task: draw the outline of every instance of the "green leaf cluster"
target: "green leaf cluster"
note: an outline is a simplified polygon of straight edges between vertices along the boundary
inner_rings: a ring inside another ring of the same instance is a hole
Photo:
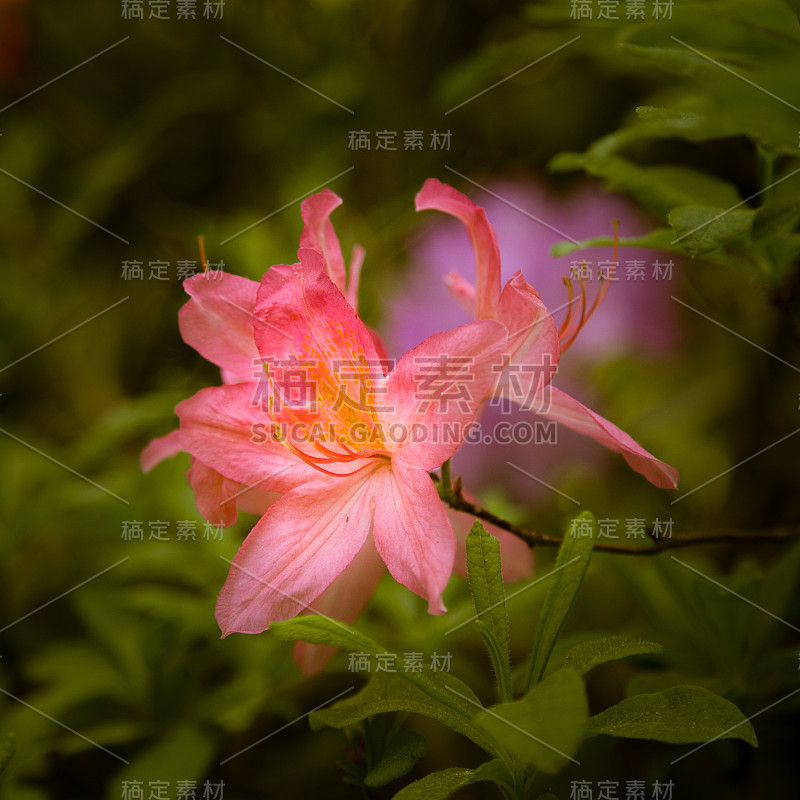
[[[730,265],[774,288],[790,276],[800,254],[800,151],[797,144],[800,127],[800,85],[797,80],[797,64],[800,59],[800,26],[796,14],[784,0],[716,0],[682,3],[676,19],[641,24],[634,22],[604,28],[606,46],[612,29],[613,44],[609,49],[631,75],[643,73],[670,79],[617,130],[600,137],[584,153],[562,152],[549,162],[553,172],[581,170],[602,180],[610,190],[628,193],[665,223],[647,236],[622,240],[623,245],[646,246]],[[722,170],[708,159],[713,149],[723,147],[736,154],[733,168]],[[681,142],[698,154],[690,161],[678,160]],[[581,247],[610,243],[607,238],[583,241]],[[577,248],[559,244],[554,252],[560,255]]]
[[[275,636],[337,646],[352,652],[379,654],[394,660],[395,672],[374,672],[359,692],[311,715],[311,727],[349,729],[356,725],[366,736],[367,755],[359,765],[343,763],[348,781],[365,786],[381,786],[405,775],[426,750],[422,736],[398,730],[407,713],[424,715],[469,738],[491,757],[479,769],[453,768],[432,773],[405,786],[394,796],[398,798],[446,798],[462,787],[481,781],[493,782],[506,798],[538,797],[542,777],[558,773],[578,760],[581,742],[599,734],[677,744],[705,743],[720,738],[738,738],[754,746],[758,744],[751,724],[733,703],[698,685],[679,685],[662,691],[630,697],[594,715],[590,715],[585,680],[593,668],[618,659],[661,652],[661,644],[626,635],[607,636],[575,644],[567,651],[563,665],[547,670],[553,650],[589,568],[598,528],[592,515],[584,511],[565,534],[553,568],[543,579],[549,583],[534,638],[525,685],[519,697],[512,693],[511,653],[498,541],[476,520],[467,540],[467,564],[476,613],[473,620],[485,642],[495,675],[500,703],[485,706],[466,684],[447,672],[404,671],[398,658],[369,637],[336,621],[312,615],[273,625]],[[388,735],[378,715],[398,713]]]

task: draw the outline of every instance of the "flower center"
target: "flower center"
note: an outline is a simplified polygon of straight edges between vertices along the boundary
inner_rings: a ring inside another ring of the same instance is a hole
[[[306,342],[302,357],[273,360],[264,364],[269,386],[268,412],[273,423],[272,430],[273,439],[281,443],[307,464],[327,475],[340,476],[353,475],[371,465],[369,461],[353,470],[341,472],[341,466],[377,457],[388,457],[388,450],[379,419],[380,371],[380,366],[369,362],[357,341],[346,342],[347,359],[334,358],[330,350],[314,339]],[[347,338],[347,332],[338,331],[341,346],[341,337]],[[336,351],[341,354],[343,348],[337,346]]]

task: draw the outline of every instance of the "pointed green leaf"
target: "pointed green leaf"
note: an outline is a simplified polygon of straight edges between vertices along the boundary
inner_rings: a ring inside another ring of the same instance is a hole
[[[684,685],[671,688],[659,693],[635,695],[590,718],[587,727],[591,734],[603,733],[626,738],[651,739],[674,744],[686,744],[704,742],[719,738],[737,738],[757,747],[757,738],[751,724],[740,710],[733,703],[699,686]]]
[[[574,602],[586,572],[593,550],[597,527],[594,517],[588,512],[582,512],[572,522],[559,549],[552,575],[548,580],[549,586],[539,620],[526,685],[526,690],[541,681],[558,635]]]
[[[487,532],[480,521],[476,520],[466,540],[466,551],[469,580],[475,606],[479,620],[485,628],[480,629],[487,645],[497,679],[501,700],[511,699],[511,684],[508,627],[502,572],[499,540]]]
[[[686,252],[678,245],[671,244],[675,241],[675,233],[673,229],[661,228],[639,237],[621,238],[617,243],[619,247],[649,247],[655,249],[679,253]],[[568,241],[555,243],[551,248],[551,255],[555,257],[561,257],[583,249],[602,246],[611,248],[615,243],[614,238],[609,236],[599,236],[583,240],[578,243]]]
[[[647,641],[625,634],[621,634],[592,640],[574,645],[568,653],[565,659],[565,666],[570,667],[581,675],[585,674],[597,665],[636,655],[641,655],[661,652],[664,647],[660,644]]]
[[[391,739],[379,762],[365,777],[364,783],[367,787],[374,788],[380,787],[405,775],[414,765],[418,759],[426,755],[428,748],[426,738],[418,733],[411,731],[403,731]]]
[[[511,786],[511,777],[502,761],[494,760],[484,764],[475,770],[460,768],[452,768],[433,773],[408,785],[394,796],[394,800],[444,800],[461,788],[480,781],[490,781]]]
[[[572,669],[562,669],[551,674],[520,700],[502,704],[478,713],[474,721],[523,764],[550,774],[558,772],[568,766],[584,737],[585,724],[588,717],[588,706],[583,679]]]
[[[274,623],[270,626],[270,630],[277,638],[285,640],[298,640],[308,642],[312,644],[326,644],[350,652],[359,652],[375,654],[388,652],[383,647],[373,640],[350,626],[333,619],[323,616],[305,615],[284,622]]]

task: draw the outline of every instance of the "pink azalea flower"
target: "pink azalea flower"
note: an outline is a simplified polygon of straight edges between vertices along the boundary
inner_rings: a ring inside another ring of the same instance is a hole
[[[364,326],[355,313],[359,273],[365,252],[356,247],[348,272],[329,215],[341,200],[328,189],[304,201],[300,264],[271,267],[260,283],[228,274],[194,276],[183,284],[191,297],[178,316],[184,341],[221,368],[224,386],[205,389],[177,407],[181,428],[150,443],[141,456],[144,471],[182,450],[192,454],[192,466],[187,474],[203,517],[222,525],[234,523],[238,507],[262,516],[240,549],[218,602],[217,617],[223,632],[261,632],[274,620],[289,618],[304,609],[355,622],[388,566],[397,579],[428,600],[432,613],[443,613],[441,594],[453,569],[466,575],[464,544],[473,519],[444,507],[427,472],[441,465],[459,447],[459,437],[442,444],[401,440],[348,441],[348,430],[359,423],[432,430],[445,423],[464,431],[495,379],[490,366],[506,345],[506,332],[499,323],[483,320],[431,338],[406,356],[387,374],[385,351],[378,335]],[[446,408],[443,398],[427,396],[425,411],[415,397],[422,379],[415,371],[417,360],[443,357],[466,360],[464,377],[474,398]],[[280,389],[281,363],[315,363],[313,383],[323,394],[314,410],[287,405]],[[527,546],[507,532],[493,529],[504,549],[504,577],[510,581],[531,573],[533,559]],[[280,436],[281,425],[316,422],[337,429],[332,442]],[[334,650],[298,642],[294,656],[307,675],[320,671]],[[331,412],[339,393],[360,397],[357,407]],[[264,363],[270,378],[258,375]]]
[[[177,406],[181,446],[203,463],[233,482],[281,492],[240,548],[217,604],[217,618],[224,633],[264,631],[272,621],[291,618],[314,602],[314,611],[340,610],[343,589],[333,581],[351,567],[346,584],[348,604],[362,606],[380,577],[379,560],[386,564],[394,578],[428,601],[430,613],[444,613],[441,594],[452,572],[456,547],[453,530],[428,472],[440,466],[460,445],[460,436],[444,441],[443,429],[465,431],[494,382],[494,371],[506,346],[506,328],[494,320],[481,320],[432,337],[404,356],[388,374],[369,331],[323,269],[323,258],[316,250],[300,249],[300,263],[284,271],[269,270],[263,277],[255,309],[255,339],[268,375],[254,401],[253,383],[207,388]],[[437,361],[444,355],[464,361],[458,378],[470,386],[469,396],[460,393],[458,402],[443,402],[455,379],[451,377],[432,393],[421,393],[425,380],[418,364]],[[299,367],[310,392],[299,400],[295,397]]]
[[[448,286],[458,303],[477,319],[494,319],[504,323],[509,333],[509,356],[505,372],[496,386],[494,394],[517,402],[534,411],[595,440],[623,456],[629,465],[655,485],[664,488],[676,488],[679,476],[677,470],[648,453],[626,433],[564,392],[550,384],[562,353],[570,346],[597,304],[587,309],[585,295],[581,294],[580,313],[570,314],[559,329],[537,293],[519,271],[501,289],[501,260],[495,232],[483,209],[457,190],[435,179],[428,179],[416,199],[417,210],[436,209],[457,217],[466,227],[475,256],[476,284],[472,284],[456,271],[448,276]]]

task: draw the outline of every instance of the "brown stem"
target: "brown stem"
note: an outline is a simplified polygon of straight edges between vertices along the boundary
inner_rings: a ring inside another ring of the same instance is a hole
[[[667,537],[657,538],[652,530],[648,529],[650,545],[645,547],[597,542],[595,544],[595,550],[613,553],[640,556],[650,556],[666,550],[694,546],[745,542],[746,543],[782,543],[800,537],[800,524],[768,529],[722,529],[708,532],[688,533],[675,537]],[[561,538],[540,533],[514,524],[498,517],[480,506],[464,499],[458,480],[445,501],[452,509],[467,513],[519,537],[532,548],[536,546],[559,546],[562,542]]]

